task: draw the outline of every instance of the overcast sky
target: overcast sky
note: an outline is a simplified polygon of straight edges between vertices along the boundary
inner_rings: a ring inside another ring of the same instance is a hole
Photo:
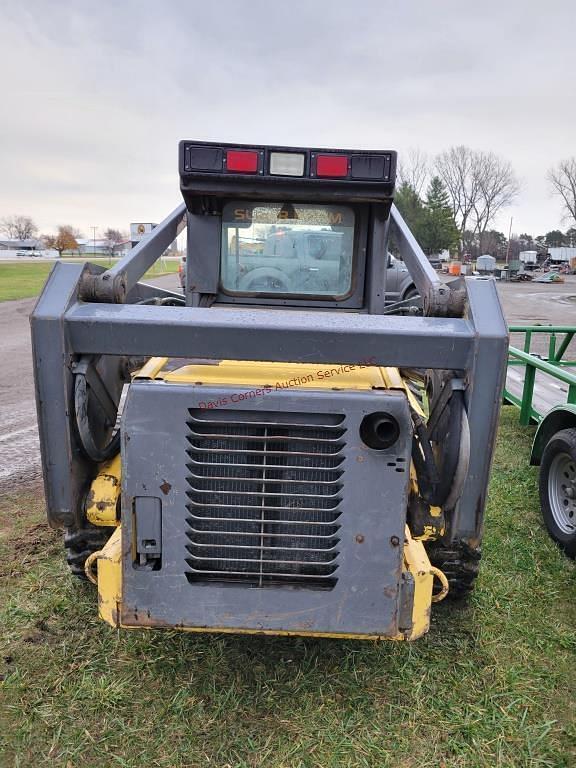
[[[514,218],[513,231],[538,234],[563,225],[559,200],[551,196],[545,177],[548,166],[576,153],[576,0],[485,0],[479,3],[447,0],[293,0],[287,3],[261,0],[117,0],[0,0],[0,215],[31,214],[44,233],[60,223],[70,223],[89,235],[91,226],[128,228],[130,221],[159,221],[178,203],[177,144],[181,138],[336,147],[407,150],[416,146],[432,154],[459,143],[498,153],[511,161],[523,186],[517,204],[505,212],[496,223],[507,233],[511,214]]]

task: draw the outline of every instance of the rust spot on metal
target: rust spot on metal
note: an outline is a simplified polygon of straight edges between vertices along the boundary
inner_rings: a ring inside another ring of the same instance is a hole
[[[173,625],[169,624],[165,621],[156,619],[152,615],[150,611],[140,612],[137,609],[123,606],[121,619],[124,626],[130,626],[148,628],[168,628],[173,627],[177,628],[179,625],[175,624]]]
[[[363,543],[365,539],[363,535],[362,534],[358,534],[355,538],[356,543],[361,544]]]
[[[162,491],[164,495],[166,495],[170,492],[172,485],[165,480],[163,480],[163,482],[160,486],[160,490]]]

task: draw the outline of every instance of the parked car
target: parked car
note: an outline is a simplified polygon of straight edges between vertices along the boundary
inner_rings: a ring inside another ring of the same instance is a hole
[[[386,279],[386,303],[390,305],[397,302],[405,302],[404,307],[416,306],[421,310],[422,303],[415,285],[411,276],[404,263],[389,253],[388,258],[388,265]],[[413,302],[407,301],[413,298]]]

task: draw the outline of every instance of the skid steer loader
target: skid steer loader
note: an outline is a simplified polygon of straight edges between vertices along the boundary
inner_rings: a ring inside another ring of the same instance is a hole
[[[396,152],[275,147],[183,141],[178,148],[182,204],[110,270],[93,264],[55,264],[31,318],[38,415],[49,522],[63,529],[71,572],[97,583],[100,617],[115,627],[415,640],[429,629],[431,604],[447,596],[461,597],[472,589],[479,564],[486,493],[505,372],[508,334],[492,279],[440,282],[393,203]],[[140,279],[186,226],[187,266],[184,295],[145,284]],[[388,247],[392,243],[409,270],[422,302],[418,311],[412,299],[391,304],[385,299]]]

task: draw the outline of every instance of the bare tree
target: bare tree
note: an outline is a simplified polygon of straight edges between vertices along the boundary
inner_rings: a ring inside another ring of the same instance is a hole
[[[469,227],[469,221],[479,200],[480,194],[477,153],[467,147],[461,146],[453,147],[437,156],[435,163],[436,170],[448,190],[450,196],[454,218],[460,231],[461,247],[463,240],[463,235]]]
[[[120,231],[112,228],[108,228],[104,233],[104,237],[107,242],[108,250],[110,255],[113,255],[114,247],[120,243],[124,242],[128,239],[127,236]]]
[[[565,217],[571,223],[576,221],[576,157],[572,157],[562,161],[556,166],[549,170],[548,175],[548,180],[552,187],[554,193],[560,196],[563,202]]]
[[[482,252],[484,234],[501,209],[511,204],[519,192],[520,186],[510,163],[491,152],[478,152],[476,156],[475,168],[478,178],[479,195],[473,206],[475,225],[475,230],[478,235],[479,248]]]
[[[421,197],[429,175],[430,167],[430,161],[428,155],[419,148],[409,150],[399,163],[397,171],[398,178],[401,185],[408,185]]]
[[[17,215],[3,218],[0,222],[0,231],[5,234],[8,238],[16,240],[24,240],[32,238],[37,234],[38,228],[32,219],[27,216]]]
[[[480,248],[483,235],[501,209],[512,202],[519,190],[519,185],[511,165],[491,152],[479,152],[464,146],[453,147],[437,156],[435,165],[438,173],[448,190],[451,199],[453,214],[460,231],[461,249],[464,245],[466,231],[478,236]]]

